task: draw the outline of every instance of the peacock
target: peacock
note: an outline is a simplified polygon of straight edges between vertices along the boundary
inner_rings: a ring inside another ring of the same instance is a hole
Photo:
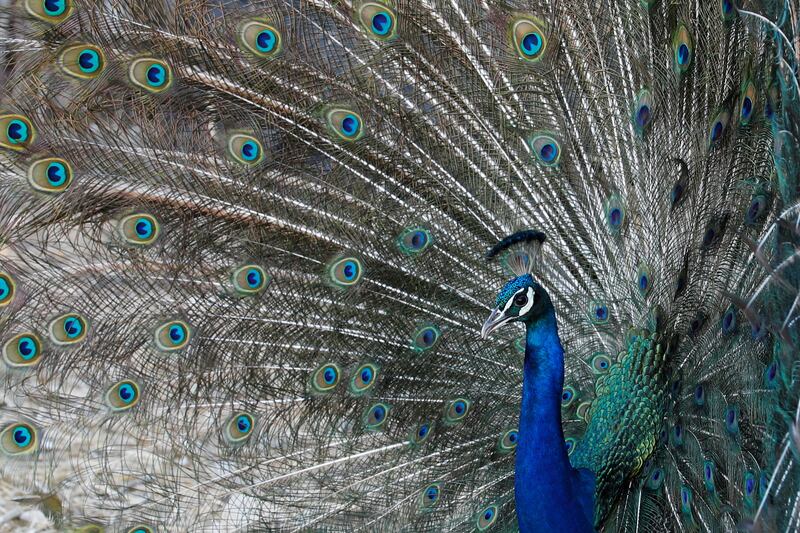
[[[51,0],[12,0],[0,4],[0,458],[0,478],[13,489],[3,527],[32,530],[31,515],[46,518],[50,528],[75,532],[416,531],[626,532],[791,531],[800,530],[798,268],[799,6],[792,0]]]

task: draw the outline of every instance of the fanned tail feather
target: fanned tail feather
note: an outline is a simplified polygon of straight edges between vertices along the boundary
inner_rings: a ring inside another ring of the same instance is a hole
[[[0,110],[0,253],[3,357],[2,474],[33,494],[57,494],[62,506],[56,517],[65,526],[101,525],[123,531],[140,526],[169,531],[469,531],[491,527],[514,530],[514,459],[522,370],[519,331],[482,341],[478,334],[510,259],[487,263],[485,252],[522,227],[548,235],[536,272],[554,300],[566,353],[565,434],[578,457],[602,473],[598,522],[608,530],[730,530],[755,515],[769,493],[778,507],[797,498],[794,484],[770,480],[770,468],[790,472],[792,457],[772,457],[792,440],[775,432],[792,420],[795,303],[759,300],[769,269],[769,287],[796,286],[794,269],[780,267],[766,232],[786,234],[796,225],[769,227],[797,171],[773,176],[777,146],[789,164],[793,138],[769,116],[792,107],[776,103],[773,35],[722,2],[328,2],[68,2],[61,16],[36,12],[27,0],[2,9],[5,79]],[[609,464],[608,429],[592,417],[620,411],[609,385],[624,368],[623,386],[640,375],[658,390],[642,401],[655,406],[648,420],[635,419],[617,437],[636,451]],[[669,356],[653,364],[635,344],[651,335],[670,343]],[[763,524],[795,523],[797,513],[760,512]],[[30,432],[30,448],[10,455],[17,428]],[[783,103],[797,97],[788,81],[778,89]],[[782,351],[772,351],[771,335],[783,337]],[[779,329],[774,317],[790,306]]]

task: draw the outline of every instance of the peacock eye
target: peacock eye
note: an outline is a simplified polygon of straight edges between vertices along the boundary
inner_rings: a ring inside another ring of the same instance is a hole
[[[16,336],[7,341],[2,349],[2,356],[8,366],[15,367],[23,367],[35,365],[42,355],[42,347],[41,342],[38,336],[31,332],[27,332]]]
[[[224,429],[224,436],[229,443],[236,444],[244,442],[251,435],[255,422],[253,415],[245,412],[241,412],[235,414],[229,419]]]
[[[140,396],[140,388],[138,384],[131,380],[124,380],[113,385],[106,393],[106,402],[112,411],[119,412],[127,410],[133,407],[139,402]]]
[[[51,24],[57,24],[63,21],[70,16],[73,8],[73,0],[25,0],[25,7],[28,13],[41,20]]]
[[[32,426],[23,422],[18,422],[12,424],[4,429],[0,434],[0,450],[10,456],[18,455],[35,451],[38,443],[38,437],[36,429]]]
[[[240,43],[244,49],[259,58],[271,58],[279,55],[282,49],[282,36],[278,29],[264,22],[257,20],[249,20],[240,25],[238,33]]]
[[[35,136],[35,130],[30,120],[26,116],[12,114],[0,115],[0,146],[16,151],[20,151],[26,148],[32,143]]]
[[[128,75],[132,83],[141,88],[154,93],[162,92],[172,85],[172,71],[169,65],[163,61],[153,58],[140,58],[133,61],[130,65]]]
[[[517,294],[514,298],[514,305],[521,307],[525,306],[528,302],[528,298],[527,295],[523,294]]]
[[[423,489],[419,497],[419,505],[421,509],[431,509],[439,502],[441,495],[441,485],[438,483],[432,483]]]
[[[101,74],[105,66],[105,60],[103,52],[100,48],[90,44],[77,44],[67,48],[59,55],[59,65],[65,73],[76,78],[87,79],[95,78]]]

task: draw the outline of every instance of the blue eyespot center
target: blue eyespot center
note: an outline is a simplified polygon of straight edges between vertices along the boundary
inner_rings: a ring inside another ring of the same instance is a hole
[[[622,222],[622,210],[618,208],[612,208],[609,213],[609,220],[610,224],[614,227],[619,227]]]
[[[466,404],[462,401],[457,401],[454,405],[454,409],[457,414],[463,414],[466,409]]]
[[[649,285],[649,281],[647,276],[645,275],[641,275],[639,279],[639,287],[642,291],[647,289]]]
[[[65,0],[46,0],[43,2],[43,6],[46,13],[51,16],[58,16],[64,13],[66,9],[66,4]]]
[[[538,54],[541,50],[543,45],[543,39],[538,33],[534,32],[530,32],[523,37],[522,42],[522,51],[528,56],[534,56]]]
[[[425,346],[431,346],[435,339],[435,333],[432,329],[428,328],[423,331],[421,336],[422,342]]]
[[[355,279],[358,275],[358,271],[359,269],[357,263],[354,261],[347,261],[343,268],[343,272],[346,280],[351,281]]]
[[[484,513],[484,518],[486,521],[490,521],[493,518],[494,514],[493,510],[489,509]]]
[[[250,431],[252,425],[250,420],[246,415],[241,415],[237,418],[236,425],[238,430],[243,433],[246,433]]]
[[[258,144],[253,141],[248,141],[243,144],[241,150],[242,157],[247,161],[252,161],[258,158],[260,150]]]
[[[426,492],[426,495],[429,500],[433,500],[437,499],[439,492],[438,488],[434,487],[429,487]]]
[[[170,326],[168,335],[170,339],[174,344],[178,344],[184,340],[186,333],[184,327],[175,323],[174,325]]]
[[[7,280],[1,277],[0,278],[0,300],[4,299],[9,295],[11,291],[10,286]]]
[[[135,231],[138,237],[142,239],[146,239],[152,236],[153,230],[153,226],[151,221],[145,218],[138,218],[135,224]]]
[[[64,331],[68,338],[74,338],[79,337],[83,330],[83,326],[80,319],[76,317],[70,317],[65,319],[63,323],[63,327]]]
[[[330,385],[336,381],[337,375],[336,370],[332,367],[327,367],[323,373],[323,378],[326,384]]]
[[[643,128],[649,123],[651,116],[651,112],[650,107],[646,105],[641,105],[637,111],[636,118],[636,123],[639,128]]]
[[[377,423],[381,422],[384,418],[386,413],[385,408],[379,405],[373,408],[372,413],[373,420]]]
[[[677,183],[673,188],[671,192],[671,199],[673,204],[680,200],[682,196],[684,188],[680,183]]]
[[[32,437],[31,431],[27,428],[23,426],[17,426],[13,431],[13,438],[16,445],[21,448],[26,446],[30,444]]]
[[[703,246],[708,246],[712,244],[713,243],[716,236],[716,231],[712,228],[708,228],[704,234],[703,241]]]
[[[361,379],[362,381],[365,385],[372,381],[373,375],[373,371],[369,368],[365,368],[361,373]]]
[[[356,285],[363,275],[363,266],[359,259],[355,257],[344,257],[334,262],[328,269],[331,281],[338,287],[348,287]]]
[[[135,398],[136,392],[133,386],[129,383],[125,383],[119,387],[118,392],[119,397],[124,403],[128,404],[132,402]]]
[[[159,87],[163,85],[166,81],[166,71],[163,66],[157,64],[153,64],[146,70],[146,76],[149,83],[154,87]]]
[[[725,315],[723,319],[723,328],[726,332],[730,329],[733,322],[733,313],[730,311],[725,314]]]
[[[259,51],[264,52],[270,52],[276,47],[277,39],[275,33],[271,30],[263,30],[257,35],[256,40],[256,45]]]
[[[704,398],[704,387],[701,385],[697,385],[695,391],[695,399],[697,403],[702,403],[702,402]]]
[[[66,182],[67,178],[67,174],[65,166],[62,163],[55,162],[48,164],[46,171],[48,182],[53,186],[61,186]]]
[[[752,201],[750,206],[748,210],[747,217],[749,222],[754,222],[758,218],[761,213],[762,207],[763,207],[763,203],[761,198],[757,198]]]
[[[598,306],[595,310],[596,319],[603,320],[608,317],[608,311],[606,307],[604,306]]]
[[[557,157],[558,153],[558,149],[554,143],[545,143],[540,150],[540,156],[544,162],[552,162]]]
[[[768,368],[768,378],[770,381],[774,380],[777,374],[777,365],[774,361]]]
[[[411,240],[412,246],[416,249],[422,248],[426,244],[428,239],[427,234],[423,231],[416,231],[412,236]]]
[[[711,140],[715,142],[721,138],[724,128],[722,122],[716,121],[712,129]]]
[[[530,146],[535,156],[540,163],[546,166],[554,166],[559,162],[560,156],[560,146],[557,140],[549,134],[544,132],[534,135],[529,141]]]
[[[688,45],[683,42],[678,48],[677,55],[678,63],[681,65],[685,65],[688,63],[690,52]]]
[[[393,23],[391,15],[388,12],[382,11],[375,14],[372,18],[371,24],[373,32],[378,35],[383,36],[389,33],[392,27]]]
[[[100,66],[100,59],[99,55],[96,51],[86,49],[79,54],[78,61],[79,68],[86,73],[92,73],[98,70]]]
[[[726,15],[730,14],[733,8],[732,3],[728,0],[722,0],[722,9],[724,14]]]
[[[341,125],[342,131],[346,136],[351,137],[355,136],[358,132],[359,126],[359,120],[356,116],[352,114],[348,114],[342,121]]]
[[[14,120],[10,121],[7,127],[7,137],[12,144],[16,144],[23,143],[28,140],[29,136],[28,126],[22,120]]]
[[[753,103],[750,97],[745,97],[743,100],[741,114],[741,118],[745,119],[749,118],[753,107]]]
[[[423,438],[428,434],[429,430],[429,426],[426,424],[420,427],[418,431],[418,436],[419,438]]]
[[[36,356],[37,352],[37,346],[35,342],[31,337],[24,336],[19,339],[17,346],[19,354],[23,360],[29,360]]]
[[[258,270],[254,269],[248,269],[246,276],[246,280],[249,287],[254,288],[260,286],[262,278],[261,274]]]

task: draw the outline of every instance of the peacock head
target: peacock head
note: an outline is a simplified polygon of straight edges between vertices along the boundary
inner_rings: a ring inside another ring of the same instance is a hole
[[[506,323],[517,322],[522,322],[528,325],[533,323],[543,317],[547,316],[552,308],[552,304],[549,296],[542,286],[537,283],[530,274],[525,274],[512,279],[505,284],[499,293],[496,300],[496,306],[482,327],[481,336],[485,338]]]
[[[496,306],[482,327],[481,336],[484,338],[503,325],[512,322],[522,322],[529,325],[551,314],[553,307],[549,296],[542,286],[534,280],[532,273],[540,261],[540,249],[545,240],[544,233],[534,230],[523,230],[504,238],[487,253],[487,258],[491,259],[502,256],[503,264],[517,276],[503,286],[496,299]]]

